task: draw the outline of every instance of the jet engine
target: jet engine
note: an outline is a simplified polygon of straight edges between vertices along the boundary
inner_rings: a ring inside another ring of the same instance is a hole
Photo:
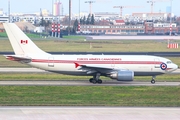
[[[113,79],[116,79],[118,81],[133,81],[134,77],[134,72],[132,71],[116,71],[112,73],[111,73],[109,77]]]

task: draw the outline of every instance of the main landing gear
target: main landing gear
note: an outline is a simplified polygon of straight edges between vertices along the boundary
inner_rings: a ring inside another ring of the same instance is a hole
[[[157,76],[152,76],[152,78],[151,83],[154,84],[155,84],[155,77]]]
[[[98,83],[101,84],[103,82],[101,81],[103,80],[99,79],[101,74],[99,73],[97,73],[97,74],[92,77],[94,78],[91,78],[90,77],[89,82],[94,84]]]

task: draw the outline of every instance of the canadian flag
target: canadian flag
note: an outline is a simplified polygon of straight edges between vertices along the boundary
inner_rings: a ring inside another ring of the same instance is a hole
[[[28,44],[28,40],[21,40],[21,44]]]

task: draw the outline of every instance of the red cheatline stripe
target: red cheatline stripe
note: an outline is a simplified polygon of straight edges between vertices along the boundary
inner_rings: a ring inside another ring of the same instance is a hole
[[[32,62],[47,63],[71,63],[75,64],[73,63],[86,64],[160,64],[163,62],[151,61],[79,61],[73,60],[75,61],[71,60],[47,60],[33,59]]]
[[[166,68],[166,70],[170,70],[174,68],[172,68]]]

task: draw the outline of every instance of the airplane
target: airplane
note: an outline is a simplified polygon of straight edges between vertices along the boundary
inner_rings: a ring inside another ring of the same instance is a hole
[[[3,55],[9,60],[16,61],[25,64],[41,69],[51,72],[62,74],[70,75],[83,76],[93,76],[88,81],[95,84],[97,83],[101,84],[102,82],[99,76],[103,76],[120,81],[133,81],[135,76],[152,76],[151,83],[154,84],[155,82],[155,76],[169,73],[176,70],[178,66],[168,59],[162,57],[146,55],[89,55],[56,55],[50,54],[42,50],[34,44],[32,40],[14,23],[3,23],[5,29],[13,49],[16,55]]]

